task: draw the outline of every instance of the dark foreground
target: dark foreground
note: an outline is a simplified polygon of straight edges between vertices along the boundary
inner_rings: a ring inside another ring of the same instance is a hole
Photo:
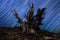
[[[21,33],[20,30],[20,28],[0,28],[0,40],[60,40],[60,34],[51,33],[49,32],[40,30],[36,32],[37,36],[33,34],[28,33],[30,34],[25,33]]]

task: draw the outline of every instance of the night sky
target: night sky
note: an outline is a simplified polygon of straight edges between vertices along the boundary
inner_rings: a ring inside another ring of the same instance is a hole
[[[24,17],[26,13],[27,13],[29,9],[29,4],[28,6],[29,2],[31,6],[32,2],[34,3],[34,14],[36,14],[38,8],[44,8],[45,7],[46,8],[45,13],[45,18],[43,20],[43,26],[42,24],[41,29],[47,30],[51,32],[60,32],[60,0],[0,0],[0,28],[2,26],[6,27],[10,27],[19,26],[19,23],[17,23],[17,19],[15,17],[12,12],[14,8],[16,9],[19,15],[24,22],[25,20],[25,18]]]

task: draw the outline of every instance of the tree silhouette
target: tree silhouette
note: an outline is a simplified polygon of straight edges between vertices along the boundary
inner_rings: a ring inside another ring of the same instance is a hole
[[[44,18],[44,14],[45,8],[39,9],[41,8],[38,8],[37,13],[38,14],[34,15],[34,5],[33,2],[31,7],[30,5],[30,10],[28,10],[27,15],[26,13],[25,17],[27,21],[25,22],[23,22],[21,18],[19,16],[15,8],[13,11],[14,16],[18,19],[18,23],[20,23],[21,32],[34,33],[38,30],[39,30],[39,26],[43,24],[42,22]]]

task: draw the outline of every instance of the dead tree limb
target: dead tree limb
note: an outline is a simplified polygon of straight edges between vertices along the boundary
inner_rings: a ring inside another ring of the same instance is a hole
[[[18,24],[19,22],[22,29],[22,31],[23,33],[26,29],[25,24],[19,16],[16,10],[17,9],[14,9],[13,14],[18,20]]]

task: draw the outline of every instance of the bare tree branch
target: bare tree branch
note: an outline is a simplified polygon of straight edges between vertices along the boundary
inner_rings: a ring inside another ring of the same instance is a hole
[[[25,25],[25,24],[19,16],[16,10],[17,9],[14,9],[13,14],[18,20],[18,24],[19,22],[24,32],[26,30]]]

